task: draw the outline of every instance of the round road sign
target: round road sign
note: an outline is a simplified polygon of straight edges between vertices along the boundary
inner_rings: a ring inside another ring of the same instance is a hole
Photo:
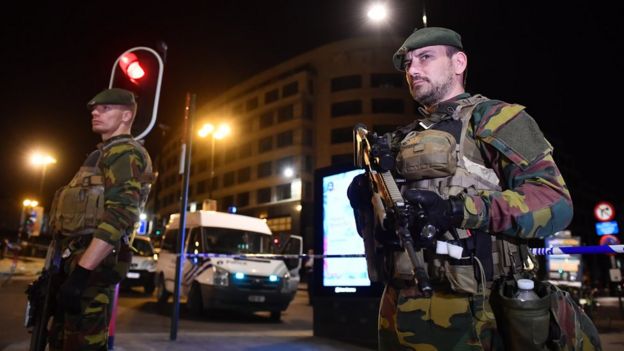
[[[614,206],[607,202],[600,202],[595,206],[594,211],[595,218],[599,221],[608,221],[612,220],[615,216]]]

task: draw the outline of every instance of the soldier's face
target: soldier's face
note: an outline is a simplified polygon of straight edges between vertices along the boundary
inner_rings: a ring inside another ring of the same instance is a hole
[[[430,106],[450,98],[448,95],[453,89],[455,84],[454,75],[455,75],[452,60],[447,54],[445,46],[431,46],[418,49],[408,52],[405,58],[406,77],[410,92],[414,99],[424,106]]]
[[[91,122],[93,132],[101,135],[105,139],[115,135],[120,131],[124,121],[125,115],[129,112],[126,106],[120,105],[112,105],[97,105],[91,110],[92,118]]]

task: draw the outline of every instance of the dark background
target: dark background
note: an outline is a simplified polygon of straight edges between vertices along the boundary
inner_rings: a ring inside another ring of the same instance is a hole
[[[407,36],[416,27],[421,27],[423,1],[387,1],[392,11],[386,26],[372,26],[365,18],[365,1],[291,1],[230,1],[176,2],[164,5],[153,2],[97,2],[70,5],[57,2],[42,5],[29,2],[15,3],[0,14],[1,62],[0,147],[0,229],[14,229],[22,200],[38,192],[40,172],[27,164],[27,155],[36,147],[46,149],[56,156],[58,163],[49,167],[45,182],[44,204],[49,205],[54,190],[68,181],[99,140],[90,130],[90,118],[84,104],[107,85],[112,64],[118,55],[132,47],[142,45],[154,47],[162,40],[169,47],[162,90],[159,122],[172,126],[180,123],[183,115],[185,92],[197,93],[199,106],[235,84],[282,61],[330,42],[364,34]],[[571,229],[588,244],[596,244],[591,210],[598,200],[612,201],[618,215],[623,211],[620,130],[623,66],[621,56],[623,11],[618,7],[601,2],[463,1],[427,1],[428,26],[449,26],[461,34],[469,59],[468,91],[525,105],[555,148],[555,157],[570,188],[575,202],[575,218]],[[157,156],[160,131],[156,128],[147,138],[148,148],[153,157]]]

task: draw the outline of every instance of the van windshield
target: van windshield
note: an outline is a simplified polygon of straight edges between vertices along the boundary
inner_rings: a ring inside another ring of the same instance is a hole
[[[269,253],[270,248],[271,236],[266,234],[248,231],[226,228],[202,227],[203,247],[204,252],[215,253],[226,253],[230,254],[249,253]]]
[[[154,252],[152,246],[149,241],[145,240],[135,239],[132,244],[132,245],[136,250],[136,254],[138,254],[138,256],[153,256]]]

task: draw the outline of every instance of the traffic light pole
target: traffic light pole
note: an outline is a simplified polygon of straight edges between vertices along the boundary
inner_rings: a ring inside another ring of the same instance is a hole
[[[186,99],[184,119],[184,131],[181,148],[181,160],[183,161],[181,172],[183,175],[179,221],[179,230],[177,248],[178,253],[176,261],[175,281],[174,290],[172,315],[171,317],[170,340],[175,341],[177,337],[180,304],[179,302],[180,298],[181,280],[184,265],[185,255],[184,249],[186,238],[186,211],[188,200],[188,191],[192,146],[192,134],[195,109],[195,103],[196,95],[187,93]]]
[[[153,106],[152,116],[149,124],[144,131],[135,137],[135,139],[139,140],[145,137],[151,130],[155,124],[156,120],[160,94],[163,73],[164,69],[163,70],[164,65],[163,61],[159,54],[154,50],[148,47],[138,46],[140,47],[134,47],[126,51],[119,56],[114,63],[112,69],[111,76],[109,84],[109,88],[112,88],[114,80],[117,67],[121,58],[130,53],[137,51],[146,51],[152,54],[157,60],[159,65],[159,69]]]

